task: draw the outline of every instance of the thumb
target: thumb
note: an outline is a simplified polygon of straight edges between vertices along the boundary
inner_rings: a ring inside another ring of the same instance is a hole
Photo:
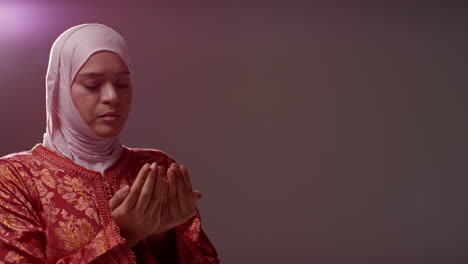
[[[110,210],[111,212],[121,204],[125,199],[127,195],[129,190],[129,186],[127,185],[125,185],[125,186],[118,190],[113,196],[110,200],[109,203]]]
[[[197,190],[193,190],[193,196],[195,200],[196,201],[197,201],[201,200],[202,196],[202,193],[201,192]]]

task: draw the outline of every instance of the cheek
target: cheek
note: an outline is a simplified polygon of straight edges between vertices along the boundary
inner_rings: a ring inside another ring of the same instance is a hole
[[[87,121],[88,121],[93,117],[94,113],[94,108],[93,104],[90,104],[90,101],[89,101],[84,98],[82,99],[84,100],[80,100],[78,104],[78,107],[76,107],[77,110],[83,118],[84,119]]]
[[[125,93],[124,93],[121,98],[122,98],[121,102],[123,106],[123,107],[127,112],[128,113],[130,111],[132,99],[132,92],[130,91]]]
[[[94,97],[88,93],[83,92],[78,89],[73,89],[72,87],[71,97],[72,95],[72,100],[76,109],[83,119],[89,126],[89,122],[93,120],[92,119],[94,112]]]

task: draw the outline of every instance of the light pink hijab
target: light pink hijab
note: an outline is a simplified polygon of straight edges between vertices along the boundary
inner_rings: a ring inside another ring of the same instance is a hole
[[[84,121],[74,105],[71,96],[71,86],[75,76],[93,53],[100,51],[112,51],[119,55],[130,69],[128,48],[122,36],[112,29],[102,24],[93,23],[77,25],[67,30],[56,39],[51,49],[46,79],[46,103],[47,125],[43,140],[44,146],[82,166],[90,170],[102,172],[117,161],[123,150],[118,136],[111,138],[104,138],[97,135]]]

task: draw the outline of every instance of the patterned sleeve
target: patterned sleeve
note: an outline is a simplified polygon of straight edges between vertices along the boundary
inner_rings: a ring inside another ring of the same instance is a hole
[[[176,227],[176,236],[179,259],[180,264],[219,264],[220,260],[217,251],[201,227],[201,219],[198,207],[196,210],[196,215],[194,216],[185,223]]]
[[[220,260],[217,251],[201,227],[201,217],[197,206],[196,208],[196,214],[186,222],[176,227],[176,241],[179,264],[219,264]],[[145,162],[151,162],[155,161],[159,164],[164,164],[168,168],[172,162],[179,165],[177,161],[167,154],[161,151],[151,152],[151,154],[142,161]],[[149,248],[150,244],[146,244]]]
[[[41,204],[35,189],[33,180],[27,177],[21,177],[22,173],[7,162],[0,160],[0,263],[50,263],[45,252],[46,233],[43,227],[42,219],[40,213]],[[124,239],[120,237],[117,226],[111,222],[107,227],[97,234],[97,236],[88,244],[82,247],[79,252],[61,259],[53,262],[60,263],[88,263],[95,261],[106,263],[135,263],[134,260],[125,259],[121,252],[123,252],[122,247],[126,247]]]

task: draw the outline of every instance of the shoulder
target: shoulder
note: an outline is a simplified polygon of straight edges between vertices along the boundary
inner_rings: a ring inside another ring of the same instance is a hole
[[[25,210],[23,214],[29,213],[40,208],[39,195],[37,190],[36,179],[40,174],[39,170],[41,162],[41,157],[36,154],[32,150],[9,154],[0,158],[0,201],[2,205],[11,206],[15,208],[12,212],[20,212],[17,210]]]
[[[30,149],[27,151],[17,152],[0,157],[0,173],[7,171],[16,170],[21,170],[22,168],[26,168],[32,166],[32,165],[37,162],[35,161],[37,158]]]
[[[133,148],[125,147],[131,154],[133,163],[137,163],[143,165],[143,164],[148,163],[156,162],[159,165],[163,165],[167,167],[172,163],[177,163],[174,158],[173,158],[168,154],[161,150],[148,148]]]
[[[19,152],[0,157],[0,184],[4,187],[10,186],[7,184],[14,184],[14,186],[19,188],[21,186],[25,188],[28,188],[32,186],[31,177],[31,171],[38,165],[37,156],[31,151],[22,151],[24,152]]]

